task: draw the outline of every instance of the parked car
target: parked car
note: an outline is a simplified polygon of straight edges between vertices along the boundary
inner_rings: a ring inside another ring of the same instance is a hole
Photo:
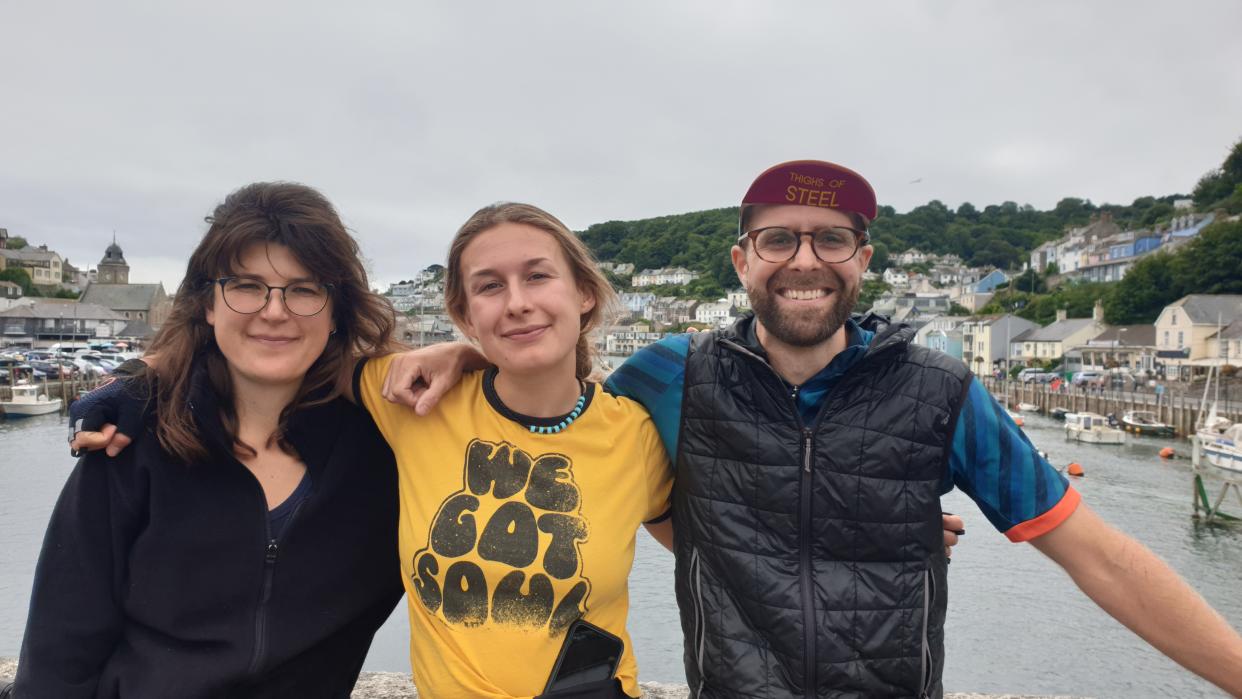
[[[73,377],[75,370],[72,364],[67,364],[56,361],[33,359],[28,363],[38,372],[50,379],[69,379]]]
[[[1016,376],[1017,380],[1023,383],[1027,383],[1031,382],[1034,375],[1042,372],[1042,369],[1036,368],[1025,368],[1020,370]]]
[[[1072,385],[1076,386],[1097,385],[1101,383],[1102,375],[1099,371],[1080,371],[1073,374],[1071,381]]]

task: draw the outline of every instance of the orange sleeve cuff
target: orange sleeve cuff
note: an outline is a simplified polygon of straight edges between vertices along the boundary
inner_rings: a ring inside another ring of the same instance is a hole
[[[1039,537],[1053,530],[1066,520],[1076,509],[1082,498],[1073,487],[1067,486],[1066,492],[1058,503],[1047,511],[1035,518],[1015,525],[1004,533],[1011,542],[1025,542]]]

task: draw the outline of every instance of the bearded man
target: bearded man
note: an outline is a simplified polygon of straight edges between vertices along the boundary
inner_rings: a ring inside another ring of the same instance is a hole
[[[939,497],[956,486],[970,496],[996,528],[1014,542],[1028,541],[1061,565],[1096,603],[1170,657],[1234,694],[1242,694],[1242,639],[1152,552],[1102,522],[1047,462],[961,361],[913,343],[913,327],[851,316],[872,252],[867,227],[877,214],[874,192],[862,175],[822,160],[778,164],[758,176],[743,199],[732,262],[755,311],[728,329],[668,337],[630,357],[608,380],[610,390],[636,399],[650,411],[675,465],[674,520],[677,595],[685,641],[685,665],[692,696],[737,698],[816,697],[941,697],[948,580]]]

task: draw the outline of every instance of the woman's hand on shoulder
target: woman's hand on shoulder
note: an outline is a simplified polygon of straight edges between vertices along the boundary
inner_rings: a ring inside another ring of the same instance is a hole
[[[444,394],[458,382],[464,372],[482,369],[489,365],[485,357],[471,345],[461,342],[437,344],[397,354],[391,359],[382,389],[382,395],[385,400],[413,408],[419,416],[428,414]]]
[[[69,420],[70,428],[69,441],[72,454],[76,456],[83,451],[105,450],[108,456],[115,457],[132,442],[132,438],[142,430],[147,411],[151,406],[150,386],[145,378],[123,374],[114,374],[108,380],[71,404],[69,408]]]

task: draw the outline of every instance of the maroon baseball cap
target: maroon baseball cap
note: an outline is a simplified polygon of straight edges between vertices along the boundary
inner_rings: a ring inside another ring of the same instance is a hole
[[[742,209],[754,204],[794,204],[836,209],[856,213],[871,221],[877,217],[876,197],[872,186],[857,172],[829,162],[814,160],[799,160],[778,164],[766,170],[755,179],[742,200]]]

